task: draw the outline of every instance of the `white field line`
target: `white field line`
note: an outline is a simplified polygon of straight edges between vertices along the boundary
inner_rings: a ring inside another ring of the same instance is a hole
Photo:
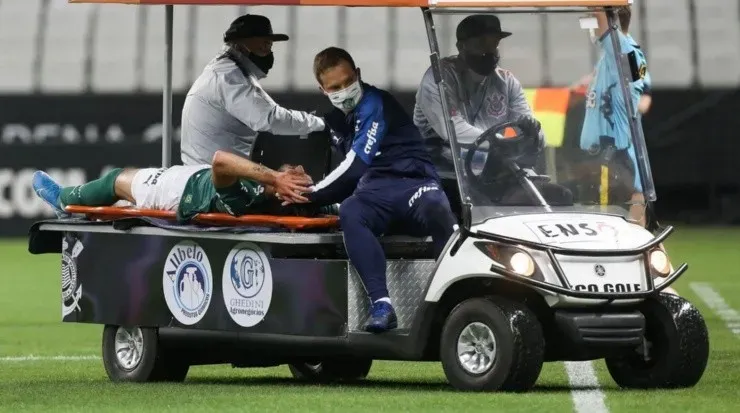
[[[608,413],[609,411],[605,402],[605,395],[601,390],[597,376],[591,361],[584,361],[582,362],[566,362],[564,363],[571,388],[571,395],[576,413]]]
[[[719,293],[707,283],[691,283],[690,286],[700,299],[706,303],[709,308],[723,320],[730,331],[737,336],[740,336],[740,313],[731,307],[729,305]]]
[[[100,360],[100,356],[90,355],[69,355],[47,356],[26,355],[24,356],[8,356],[0,357],[0,362],[23,362],[46,361],[77,361]]]

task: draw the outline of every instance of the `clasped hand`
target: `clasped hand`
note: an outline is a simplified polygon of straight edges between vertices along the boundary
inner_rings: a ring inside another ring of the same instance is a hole
[[[283,206],[295,203],[306,203],[310,201],[303,194],[311,191],[310,187],[313,183],[312,179],[304,170],[301,166],[289,166],[282,169],[277,173],[275,183],[275,194],[278,199],[282,201]]]

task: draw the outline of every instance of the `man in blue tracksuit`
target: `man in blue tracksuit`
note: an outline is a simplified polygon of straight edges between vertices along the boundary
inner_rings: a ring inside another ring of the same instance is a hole
[[[381,332],[397,327],[397,318],[386,286],[386,260],[378,236],[385,234],[391,225],[411,236],[432,236],[436,256],[438,256],[455,230],[457,222],[419,132],[411,118],[393,96],[360,80],[360,72],[350,55],[343,49],[331,47],[319,52],[314,61],[314,72],[322,90],[336,108],[324,118],[332,132],[335,146],[346,156],[342,163],[324,179],[313,186],[311,192],[305,195],[311,202],[323,205],[341,202],[339,214],[348,256],[361,278],[372,303],[371,318],[365,329],[372,332]]]

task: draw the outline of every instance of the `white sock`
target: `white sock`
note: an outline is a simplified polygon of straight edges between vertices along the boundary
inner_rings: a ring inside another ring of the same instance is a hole
[[[376,300],[375,303],[380,302],[386,302],[390,304],[392,304],[390,298],[388,297],[383,297],[383,298]]]

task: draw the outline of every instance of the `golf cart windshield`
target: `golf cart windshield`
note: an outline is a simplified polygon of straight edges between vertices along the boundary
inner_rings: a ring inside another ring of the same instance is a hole
[[[439,47],[437,96],[430,87],[421,90],[418,98],[426,107],[428,122],[426,133],[439,135],[433,155],[443,177],[457,180],[463,204],[470,204],[473,223],[495,216],[537,212],[609,212],[637,221],[636,208],[644,210],[644,200],[653,200],[654,194],[640,124],[635,112],[647,70],[641,53],[623,54],[634,40],[617,29],[604,31],[609,21],[618,28],[617,13],[583,9],[569,11],[537,12],[512,9],[492,11],[481,10],[455,11],[427,11],[427,23],[446,21],[453,39],[441,39],[433,28],[429,31],[432,48]]]

